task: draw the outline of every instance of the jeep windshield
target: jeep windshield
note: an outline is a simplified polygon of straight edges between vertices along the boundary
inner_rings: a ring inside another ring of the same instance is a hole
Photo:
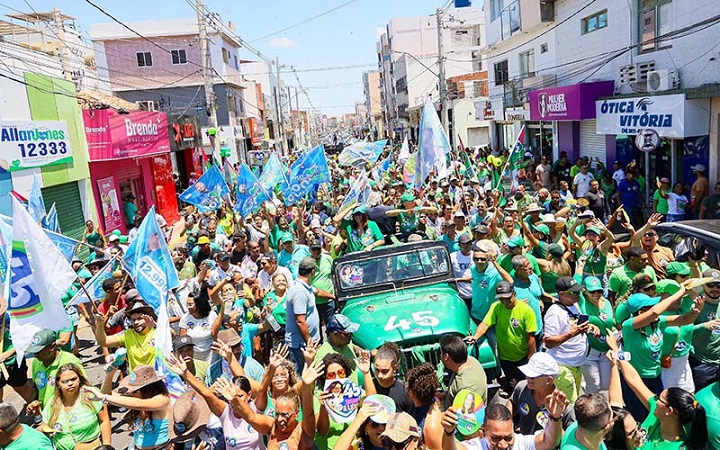
[[[367,256],[340,261],[336,264],[335,271],[339,288],[343,291],[365,290],[384,285],[389,288],[399,288],[410,282],[430,278],[448,278],[450,267],[448,253],[444,246],[436,246],[429,248],[419,248],[411,247],[404,251],[400,245],[397,252],[389,253],[381,251],[362,254]]]

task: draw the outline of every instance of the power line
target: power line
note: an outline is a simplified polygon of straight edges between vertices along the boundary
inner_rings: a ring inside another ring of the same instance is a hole
[[[350,0],[329,10],[323,12],[302,21],[293,24],[286,27],[282,29],[258,38],[254,39],[249,42],[255,42],[260,41],[284,32],[295,27],[299,26],[321,17],[336,11],[340,9],[358,1],[359,0]]]

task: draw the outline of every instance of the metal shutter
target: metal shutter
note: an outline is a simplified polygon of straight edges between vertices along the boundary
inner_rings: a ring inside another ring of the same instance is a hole
[[[476,128],[467,128],[468,136],[468,142],[466,145],[474,147],[489,145],[490,144],[489,133],[489,129],[486,127],[480,127]]]
[[[78,182],[72,182],[44,188],[43,187],[42,194],[47,210],[55,203],[57,211],[60,228],[63,234],[78,240],[82,239],[85,222]]]
[[[580,124],[580,156],[584,156],[590,158],[588,159],[597,157],[603,164],[607,164],[606,159],[606,151],[605,134],[596,134],[596,119],[581,121]]]

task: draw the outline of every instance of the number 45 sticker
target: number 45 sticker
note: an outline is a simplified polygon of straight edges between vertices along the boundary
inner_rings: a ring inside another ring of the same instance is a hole
[[[433,315],[433,311],[419,311],[411,314],[412,321],[418,326],[429,327],[437,326],[440,322],[438,318]],[[412,322],[405,319],[397,320],[397,314],[389,317],[388,321],[383,329],[386,331],[391,331],[397,328],[400,328],[404,330],[408,330],[411,328]]]

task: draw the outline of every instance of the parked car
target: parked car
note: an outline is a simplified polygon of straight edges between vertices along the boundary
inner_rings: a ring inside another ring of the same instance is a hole
[[[720,269],[720,220],[692,220],[670,223],[661,223],[655,228],[659,235],[658,243],[673,250],[677,257],[676,246],[688,238],[697,238],[705,247],[706,263],[713,268]]]
[[[397,343],[405,355],[409,368],[427,361],[440,366],[439,340],[443,335],[452,334],[464,337],[475,331],[475,325],[464,302],[459,296],[456,288],[448,251],[443,243],[432,241],[422,241],[388,247],[368,252],[351,253],[335,260],[333,275],[336,295],[342,307],[342,313],[355,322],[365,324],[354,334],[353,342],[360,347],[371,350],[377,348],[387,340]],[[483,341],[470,347],[470,354],[476,357],[486,370],[495,368],[497,363],[487,342]]]

